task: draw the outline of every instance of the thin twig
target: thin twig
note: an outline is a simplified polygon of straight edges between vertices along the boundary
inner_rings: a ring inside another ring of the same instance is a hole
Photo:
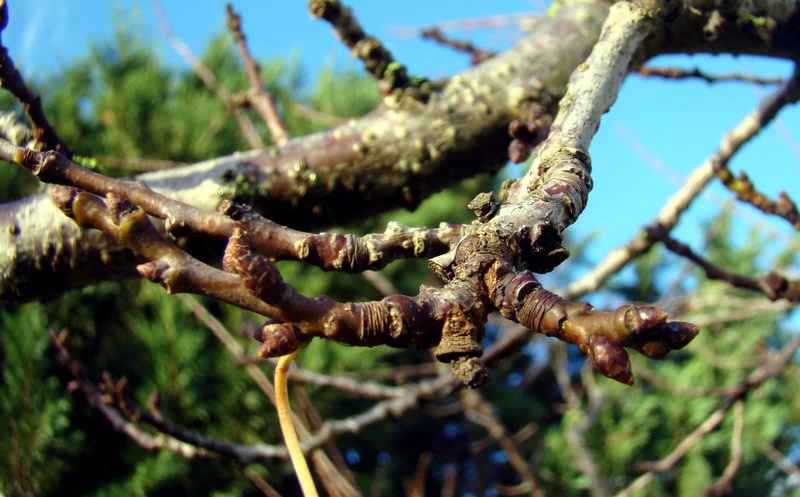
[[[294,113],[310,122],[329,127],[341,126],[346,123],[348,119],[321,112],[298,102],[289,102],[289,110]]]
[[[735,193],[738,200],[749,204],[768,215],[776,215],[788,221],[796,231],[800,231],[800,214],[796,204],[785,191],[781,191],[777,201],[773,200],[757,189],[747,175],[743,171],[735,178],[725,163],[719,165],[716,175],[731,192]]]
[[[566,345],[562,343],[555,343],[554,348],[554,359],[552,367],[558,384],[569,409],[579,414],[575,423],[569,423],[565,428],[565,436],[571,447],[576,467],[590,481],[589,490],[593,497],[605,497],[609,494],[608,484],[603,478],[591,451],[586,444],[585,433],[590,428],[599,406],[599,401],[590,402],[589,412],[583,409],[581,400],[572,385],[572,381],[567,370],[567,360]]]
[[[758,437],[754,437],[754,442],[758,450],[765,456],[783,472],[787,475],[793,477],[796,481],[800,479],[800,468],[788,457],[782,453],[771,444]]]
[[[472,43],[465,41],[457,41],[445,35],[439,27],[436,26],[424,29],[419,32],[423,39],[430,39],[441,44],[466,53],[470,54],[470,61],[473,65],[478,64],[494,56],[495,53],[477,48]]]
[[[19,103],[33,130],[34,140],[40,144],[42,149],[59,151],[68,157],[72,157],[72,152],[60,138],[49,122],[42,107],[40,98],[32,93],[9,55],[6,47],[0,43],[0,87],[12,93]],[[6,0],[0,0],[0,31],[4,30],[8,23],[9,14]]]
[[[742,436],[744,420],[744,401],[740,400],[734,404],[734,424],[730,447],[730,460],[719,479],[710,487],[703,492],[704,496],[714,495],[715,496],[721,496],[730,494],[732,490],[732,480],[736,475],[740,467],[742,459]]]
[[[654,76],[672,80],[691,79],[699,79],[710,83],[732,81],[744,82],[763,85],[783,84],[785,79],[777,77],[772,78],[764,77],[759,77],[738,73],[732,73],[717,75],[711,75],[704,72],[697,68],[690,70],[672,67],[660,67],[642,66],[636,72],[643,77],[652,77]]]
[[[60,364],[70,372],[86,398],[89,405],[99,411],[108,421],[112,428],[128,437],[138,445],[147,450],[164,450],[175,453],[186,458],[202,457],[206,458],[216,456],[214,449],[209,450],[201,444],[191,443],[162,432],[156,435],[145,432],[135,424],[125,420],[117,410],[106,404],[100,391],[90,380],[84,368],[72,359],[65,346],[67,334],[66,329],[59,333],[52,330],[48,330],[52,342],[56,348],[56,356]]]
[[[507,455],[509,464],[517,474],[521,481],[527,486],[529,494],[534,497],[545,497],[543,492],[524,458],[512,440],[505,426],[495,413],[492,405],[484,399],[478,391],[465,389],[460,392],[466,418],[470,421],[486,429],[490,436]]]
[[[415,99],[426,100],[426,92],[430,91],[430,84],[423,80],[418,82],[409,77],[405,66],[394,60],[390,52],[379,39],[366,34],[350,8],[343,5],[337,0],[309,0],[309,7],[312,17],[324,19],[330,23],[337,36],[350,50],[352,55],[362,61],[366,70],[378,80],[378,89],[384,95],[391,95],[394,91],[410,88],[423,90],[410,93]],[[427,83],[428,89],[422,88]]]
[[[190,66],[192,70],[210,90],[216,94],[236,120],[245,137],[252,148],[264,148],[264,143],[252,122],[242,109],[232,104],[232,95],[229,90],[222,85],[211,70],[193,53],[189,47],[174,34],[167,19],[159,0],[153,0],[152,7],[161,30],[171,48]]]
[[[248,76],[252,85],[250,92],[246,92],[248,102],[261,116],[270,131],[274,143],[281,146],[287,143],[290,137],[286,126],[277,110],[274,96],[265,89],[260,77],[260,69],[257,63],[252,57],[244,34],[240,15],[234,11],[231,4],[227,2],[226,7],[227,21],[226,25],[230,31],[239,50]]]
[[[690,434],[679,443],[672,452],[657,462],[643,465],[649,469],[616,495],[615,497],[630,497],[653,481],[658,474],[668,471],[698,442],[707,434],[717,428],[724,419],[726,414],[738,400],[742,399],[751,391],[756,389],[767,380],[782,373],[791,362],[800,345],[800,332],[790,342],[778,351],[762,366],[751,373],[746,380],[733,389],[731,393],[722,401],[720,407],[709,415],[707,419]]]
[[[726,271],[693,251],[690,247],[668,236],[661,240],[670,251],[691,261],[703,270],[707,278],[725,281],[735,287],[744,288],[761,293],[772,300],[785,299],[790,302],[800,302],[800,281],[789,280],[773,272],[764,277],[758,279]]]
[[[611,275],[616,274],[632,260],[644,253],[662,236],[667,235],[678,223],[682,214],[688,209],[694,200],[705,188],[714,176],[719,167],[728,163],[743,145],[755,137],[777,114],[786,105],[796,102],[800,95],[797,70],[791,78],[744,119],[730,132],[724,136],[716,152],[710,157],[689,176],[684,184],[663,207],[652,223],[625,244],[613,250],[587,274],[570,284],[564,293],[566,298],[574,299],[598,289]]]
[[[472,31],[480,29],[494,29],[518,26],[523,26],[530,23],[535,20],[538,16],[528,13],[514,13],[471,18],[466,18],[453,21],[447,21],[437,22],[434,27],[445,33],[457,31]],[[410,38],[415,37],[419,34],[420,28],[411,26],[394,26],[389,28],[389,31],[396,36],[404,38]]]
[[[288,377],[290,382],[307,385],[311,385],[319,389],[323,389],[332,388],[350,394],[351,396],[369,399],[389,399],[401,397],[407,393],[406,388],[386,386],[375,382],[360,380],[355,380],[343,377],[326,375],[298,368],[294,368],[289,373]]]
[[[281,497],[281,495],[267,482],[261,477],[251,470],[246,467],[243,471],[244,476],[250,480],[265,496],[270,497]]]

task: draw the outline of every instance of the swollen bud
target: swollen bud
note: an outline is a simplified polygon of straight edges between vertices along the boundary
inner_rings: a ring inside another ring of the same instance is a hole
[[[613,342],[606,337],[598,335],[592,335],[589,341],[589,352],[592,363],[596,371],[605,376],[622,383],[633,386],[634,380],[631,370],[631,366],[628,354],[622,346]]]
[[[631,305],[624,312],[624,319],[626,327],[631,334],[635,335],[652,329],[666,322],[668,318],[668,313],[662,309],[652,306],[635,306]]]
[[[259,357],[265,358],[270,357],[278,357],[289,354],[297,349],[304,343],[303,334],[296,326],[290,323],[278,323],[268,322],[255,331],[254,338],[264,344],[258,353]]]

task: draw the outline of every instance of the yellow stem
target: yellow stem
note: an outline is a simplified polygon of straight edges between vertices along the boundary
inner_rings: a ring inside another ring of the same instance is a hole
[[[276,405],[280,427],[296,474],[305,497],[318,497],[318,493],[308,465],[299,443],[298,437],[294,426],[292,422],[288,396],[287,375],[292,360],[305,346],[305,344],[293,352],[280,357],[275,372],[274,385],[276,401]]]

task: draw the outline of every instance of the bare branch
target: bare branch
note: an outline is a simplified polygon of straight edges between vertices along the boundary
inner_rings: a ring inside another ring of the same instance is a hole
[[[467,419],[476,424],[486,429],[490,436],[497,444],[508,455],[509,463],[526,487],[529,494],[534,497],[544,497],[544,493],[537,482],[525,459],[511,438],[505,426],[495,413],[492,405],[484,399],[482,395],[475,390],[461,390],[461,402],[464,406],[464,412]]]
[[[800,281],[789,280],[775,272],[771,272],[767,276],[757,279],[742,275],[729,272],[723,269],[697,254],[688,246],[668,236],[661,240],[670,251],[691,261],[703,270],[707,278],[726,281],[733,286],[752,290],[763,294],[772,300],[785,299],[791,302],[800,302]]]
[[[567,441],[571,446],[577,469],[587,477],[590,482],[589,491],[593,497],[606,497],[609,493],[608,484],[602,477],[592,453],[586,445],[585,434],[590,427],[600,405],[595,403],[591,405],[588,412],[583,409],[581,400],[572,385],[572,380],[567,370],[566,347],[562,344],[556,344],[554,348],[554,358],[552,366],[557,382],[569,409],[580,414],[577,420],[565,427]]]
[[[84,369],[71,358],[64,344],[67,336],[66,329],[58,334],[51,330],[49,330],[51,340],[56,348],[57,358],[60,364],[70,372],[86,397],[88,404],[98,410],[108,421],[115,430],[126,435],[138,445],[147,450],[167,450],[186,458],[205,457],[212,457],[216,451],[203,446],[211,444],[192,443],[200,440],[188,442],[164,433],[153,435],[142,430],[136,424],[126,421],[118,411],[105,403],[102,393],[89,379]]]
[[[260,70],[257,63],[253,58],[248,47],[242,28],[240,15],[235,12],[230,3],[226,3],[227,25],[240,52],[247,73],[251,83],[251,92],[247,92],[247,101],[261,116],[270,131],[274,143],[281,146],[288,142],[290,137],[286,126],[277,110],[274,96],[266,90],[260,78]]]
[[[677,224],[681,216],[708,184],[722,165],[726,165],[743,145],[755,137],[777,114],[784,106],[796,102],[800,96],[800,84],[797,71],[792,78],[783,85],[723,138],[717,151],[690,175],[684,184],[663,207],[653,222],[627,243],[609,253],[604,260],[588,273],[569,285],[565,293],[568,298],[575,298],[598,289],[611,275],[615,274],[629,262],[647,251],[660,237],[668,235]]]
[[[710,487],[703,492],[703,495],[713,495],[718,496],[727,495],[732,492],[732,481],[736,475],[740,467],[742,458],[742,436],[744,421],[744,401],[740,400],[734,404],[734,424],[730,447],[730,459],[728,464],[719,479]]]
[[[731,192],[735,193],[738,200],[748,203],[766,214],[776,215],[785,219],[791,224],[796,231],[800,231],[800,213],[795,203],[784,190],[780,192],[778,201],[774,201],[761,192],[757,190],[747,175],[742,171],[736,179],[726,165],[728,164],[719,163],[716,175]]]
[[[405,66],[394,60],[388,49],[376,38],[366,35],[355,16],[350,8],[343,5],[337,0],[310,0],[308,5],[312,16],[316,18],[323,18],[331,24],[338,38],[350,49],[353,56],[363,61],[365,69],[378,80],[378,88],[382,95],[388,96],[399,90],[410,90],[405,93],[417,100],[426,101],[432,88],[430,83],[425,80],[415,81],[408,76]]]
[[[471,56],[470,61],[473,65],[478,64],[494,56],[495,53],[477,48],[472,43],[464,41],[457,41],[445,36],[439,27],[434,27],[421,30],[420,35],[425,39],[430,39],[444,45],[452,48],[456,50],[466,52]]]
[[[764,364],[749,375],[747,379],[736,387],[721,403],[720,407],[716,410],[699,426],[676,446],[671,453],[655,463],[647,464],[648,471],[641,475],[623,490],[617,493],[615,497],[630,497],[651,483],[657,474],[668,471],[698,442],[707,434],[717,428],[724,419],[728,411],[736,404],[738,400],[742,399],[751,391],[758,388],[765,381],[782,373],[791,362],[795,354],[800,347],[800,333],[797,333],[791,342],[778,351]]]
[[[659,77],[672,80],[691,79],[699,79],[711,83],[731,81],[737,81],[763,85],[782,84],[786,81],[782,78],[765,78],[736,73],[723,74],[719,75],[710,75],[697,68],[690,70],[686,70],[681,68],[667,67],[657,67],[643,66],[637,69],[638,74],[644,77]]]
[[[40,149],[59,151],[67,156],[71,156],[72,152],[62,141],[47,119],[42,107],[40,98],[30,91],[9,55],[6,47],[0,43],[0,86],[13,94],[21,106],[33,130],[33,138],[39,145]],[[9,17],[7,4],[6,0],[0,0],[0,33],[7,26]]]
[[[161,30],[168,44],[192,69],[192,70],[209,89],[216,94],[236,120],[245,137],[252,148],[264,148],[264,143],[252,122],[239,106],[233,105],[233,97],[228,89],[221,84],[211,70],[198,58],[194,55],[189,46],[184,43],[174,34],[164,13],[160,0],[153,0],[152,7]]]

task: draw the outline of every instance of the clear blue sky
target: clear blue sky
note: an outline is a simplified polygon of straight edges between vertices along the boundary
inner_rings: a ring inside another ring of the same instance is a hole
[[[742,83],[722,83],[711,86],[698,81],[672,83],[633,76],[627,81],[616,104],[604,119],[592,149],[595,185],[586,211],[571,232],[578,237],[597,230],[601,233],[591,253],[594,259],[634,235],[639,227],[651,219],[684,177],[714,151],[721,137],[743,118],[770,89]],[[2,39],[27,77],[50,74],[84,51],[90,42],[110,35],[115,19],[142,29],[143,36],[160,45],[165,61],[176,66],[183,64],[166,46],[153,18],[150,2],[127,0],[10,0],[10,23]],[[440,21],[542,11],[542,2],[523,0],[470,1],[458,0],[388,2],[371,0],[349,1],[367,31],[383,39],[397,59],[407,64],[413,74],[439,77],[462,70],[469,64],[465,56],[416,38],[402,35],[402,27],[424,27]],[[242,15],[252,52],[263,59],[299,50],[304,68],[313,73],[333,54],[344,64],[350,59],[324,22],[310,20],[304,1],[237,0],[233,5]],[[731,165],[734,171],[745,169],[757,186],[774,197],[781,188],[800,200],[800,157],[795,140],[800,140],[800,112],[795,107],[782,112],[780,121],[744,150]],[[210,37],[219,32],[224,26],[224,1],[163,0],[164,8],[176,34],[197,53],[202,53]],[[667,57],[654,62],[689,67],[698,66],[709,72],[736,71],[761,75],[789,75],[790,63],[750,57],[702,57]],[[692,210],[690,222],[677,233],[698,246],[698,222],[711,216],[731,194],[716,186],[711,198],[702,199]],[[476,40],[483,47],[498,50],[513,43],[515,30],[456,32],[452,35]],[[758,219],[767,222],[785,238],[790,232],[784,222],[768,219],[744,207],[741,216],[749,224]]]

